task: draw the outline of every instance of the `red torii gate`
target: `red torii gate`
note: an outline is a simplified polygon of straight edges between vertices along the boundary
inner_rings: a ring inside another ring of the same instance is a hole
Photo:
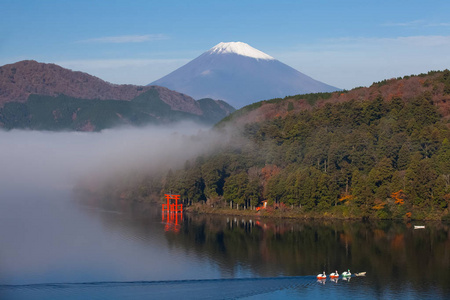
[[[178,200],[180,200],[180,195],[165,194],[165,197],[167,201],[167,204],[162,204],[162,211],[164,215],[164,212],[173,213],[182,213],[183,211],[183,204],[178,204]],[[175,203],[171,202],[171,200],[175,200]]]

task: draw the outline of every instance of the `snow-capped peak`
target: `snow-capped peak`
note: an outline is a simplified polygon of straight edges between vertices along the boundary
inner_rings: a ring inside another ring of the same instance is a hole
[[[263,52],[254,48],[247,44],[242,42],[229,42],[227,43],[221,42],[209,50],[208,53],[213,54],[230,54],[232,53],[257,59],[270,60],[275,60],[274,58]]]

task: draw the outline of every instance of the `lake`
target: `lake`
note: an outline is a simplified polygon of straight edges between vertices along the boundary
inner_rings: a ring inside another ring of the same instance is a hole
[[[61,190],[2,195],[0,203],[0,299],[172,299],[178,297],[185,299],[266,299],[367,298],[421,298],[445,299],[450,297],[450,228],[449,224],[416,222],[306,221],[249,218],[215,215],[188,215],[173,217],[163,216],[159,206],[113,202],[105,206],[74,202],[69,192]],[[341,273],[349,269],[354,272],[367,271],[367,276],[345,280],[318,282],[314,276],[323,271],[328,274],[337,270]],[[425,229],[414,229],[413,225],[426,225]]]

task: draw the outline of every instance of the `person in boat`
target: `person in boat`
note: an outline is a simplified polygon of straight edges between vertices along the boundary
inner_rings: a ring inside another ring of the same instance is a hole
[[[318,274],[317,277],[319,280],[324,280],[326,277],[325,271],[324,270],[322,274]]]

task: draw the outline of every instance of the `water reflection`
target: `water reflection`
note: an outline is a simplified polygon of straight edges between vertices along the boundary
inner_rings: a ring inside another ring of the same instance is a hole
[[[336,283],[340,282],[339,281],[339,278],[331,278],[330,281]]]
[[[167,232],[170,231],[177,233],[179,233],[181,227],[181,223],[183,219],[183,213],[175,213],[163,210],[161,214],[162,214],[162,223],[165,224],[164,230]]]
[[[126,226],[135,232],[153,232],[166,240],[170,248],[183,249],[185,254],[178,259],[194,259],[209,260],[219,271],[222,278],[245,277],[303,276],[315,274],[324,270],[328,273],[350,269],[355,272],[367,272],[367,277],[362,279],[337,280],[332,283],[347,283],[351,280],[370,282],[370,289],[382,289],[397,290],[408,286],[425,293],[437,288],[447,296],[450,292],[450,230],[448,225],[440,223],[427,223],[426,229],[416,230],[409,224],[386,221],[371,222],[349,221],[301,221],[282,219],[262,219],[243,217],[212,215],[197,215],[189,214],[168,216],[161,215],[160,208],[154,207],[138,208],[130,206],[124,210],[129,216]],[[102,217],[109,223],[109,216],[105,213]],[[161,226],[154,224],[156,218]]]
[[[385,221],[381,222],[365,223],[361,222],[317,221],[267,220],[263,219],[257,220],[238,217],[198,216],[187,216],[187,221],[183,225],[183,235],[178,238],[166,236],[174,243],[189,249],[195,249],[199,252],[206,252],[230,272],[233,273],[233,266],[246,266],[258,276],[292,276],[316,274],[320,270],[332,271],[336,270],[343,271],[349,268],[357,272],[366,272],[377,287],[389,287],[394,289],[407,283],[418,289],[426,291],[434,284],[448,292],[450,279],[450,235],[448,226],[441,224],[430,224],[425,231],[414,231],[405,224]]]

